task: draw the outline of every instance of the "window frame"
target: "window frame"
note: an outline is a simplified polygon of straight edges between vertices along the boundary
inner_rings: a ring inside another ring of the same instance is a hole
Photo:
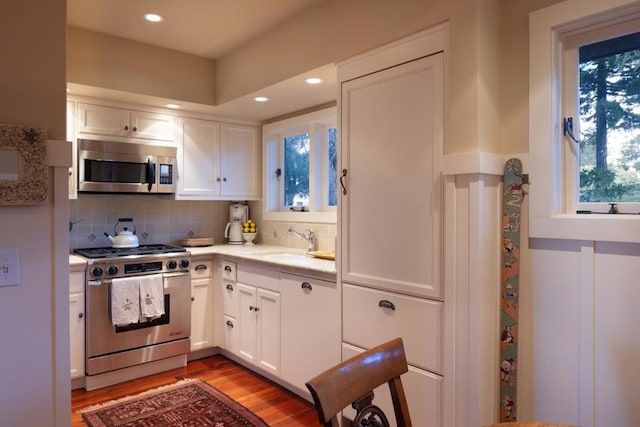
[[[569,84],[571,70],[565,69],[564,60],[567,38],[573,35],[628,21],[640,17],[640,4],[632,0],[595,0],[587,2],[580,0],[568,0],[564,2],[530,13],[529,88],[529,136],[531,181],[529,211],[531,237],[582,240],[630,242],[640,242],[640,215],[576,214],[577,198],[577,160],[575,150],[571,150],[570,139],[563,135],[563,119],[566,114],[567,102],[563,85]]]
[[[328,164],[328,152],[328,128],[337,127],[337,107],[331,107],[263,125],[263,132],[263,219],[269,221],[331,223],[337,223],[337,206],[328,206]],[[283,167],[284,160],[283,137],[309,132],[310,143],[309,186],[310,194],[309,211],[299,212],[292,211],[282,205],[284,186],[270,171]]]

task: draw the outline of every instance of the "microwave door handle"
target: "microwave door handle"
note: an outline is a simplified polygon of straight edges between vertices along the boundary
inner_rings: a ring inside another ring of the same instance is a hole
[[[152,191],[152,187],[155,181],[155,165],[151,160],[151,158],[148,158],[146,172],[146,177],[148,189],[148,193]]]

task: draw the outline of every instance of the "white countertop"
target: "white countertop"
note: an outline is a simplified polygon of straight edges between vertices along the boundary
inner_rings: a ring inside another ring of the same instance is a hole
[[[283,271],[301,275],[310,274],[326,279],[335,280],[336,276],[335,261],[316,258],[306,255],[304,250],[280,246],[258,244],[249,246],[243,245],[228,245],[224,244],[204,247],[190,247],[186,248],[193,257],[222,256],[226,259],[238,262],[246,262],[267,267],[275,267]],[[85,269],[87,260],[79,255],[70,254],[70,270],[75,271]]]

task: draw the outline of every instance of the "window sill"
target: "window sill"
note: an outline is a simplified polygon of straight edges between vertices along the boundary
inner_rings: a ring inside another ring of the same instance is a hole
[[[640,243],[640,215],[583,214],[561,214],[548,217],[531,217],[529,237],[534,238],[545,238],[570,240],[603,241],[633,243]]]

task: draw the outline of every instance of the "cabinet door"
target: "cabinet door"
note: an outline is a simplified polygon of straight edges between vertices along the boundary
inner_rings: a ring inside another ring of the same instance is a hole
[[[442,427],[443,399],[443,377],[409,365],[409,371],[401,376],[402,381],[413,425],[420,425],[428,420],[427,425],[431,427]],[[388,385],[384,385],[374,390],[374,403],[378,406],[389,416],[389,420],[392,426],[396,426],[395,418],[391,418],[393,413],[393,407]],[[360,353],[365,350],[344,343],[343,352],[343,361]],[[355,411],[349,407],[343,411],[344,416],[352,420],[355,415]]]
[[[77,141],[75,137],[75,102],[71,101],[66,101],[66,140],[71,142],[72,158],[72,165],[69,170],[69,199],[77,199]]]
[[[257,289],[257,357],[256,364],[260,367],[276,375],[280,374],[281,335],[280,300],[280,294],[276,292],[263,289]]]
[[[130,111],[129,123],[130,137],[171,143],[175,145],[175,117],[170,115],[158,113],[138,111]]]
[[[259,197],[259,178],[260,174],[259,159],[259,145],[257,127],[248,126],[221,124],[221,151],[220,155],[221,161],[221,195],[227,197]]]
[[[347,169],[346,185],[347,195],[341,195],[341,280],[415,295],[442,298],[441,254],[442,250],[442,217],[443,85],[442,54],[438,54],[341,83],[341,169]]]
[[[340,296],[336,283],[290,275],[284,275],[282,279],[281,293],[282,305],[282,378],[296,387],[310,398],[308,391],[305,385],[307,381],[334,365],[340,362],[341,330]]]
[[[237,287],[239,303],[239,312],[237,325],[238,327],[238,353],[240,356],[255,365],[257,359],[256,352],[257,354],[256,333],[257,328],[256,301],[257,291],[255,287],[237,283]]]
[[[84,272],[71,272],[70,277],[69,318],[70,324],[70,369],[71,379],[81,377],[85,375],[85,324],[84,313],[85,309],[84,276]]]
[[[213,281],[208,277],[195,279],[191,280],[192,307],[191,305],[191,351],[200,350],[214,346],[214,311],[213,304],[214,300],[213,291]]]
[[[184,197],[198,199],[210,199],[220,195],[220,179],[219,162],[220,138],[220,124],[215,122],[197,119],[180,118],[178,128],[178,163],[177,198]]]
[[[83,103],[78,103],[76,120],[77,132],[87,134],[96,135],[125,137],[129,136],[129,110]]]

